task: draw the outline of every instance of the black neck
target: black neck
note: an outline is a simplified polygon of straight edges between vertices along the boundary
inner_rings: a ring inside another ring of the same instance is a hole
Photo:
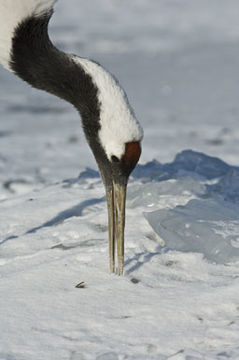
[[[24,20],[17,28],[13,37],[11,61],[10,65],[13,71],[22,79],[30,84],[34,87],[46,91],[59,97],[69,102],[74,105],[81,115],[83,128],[88,142],[92,150],[101,172],[105,185],[111,177],[111,167],[98,137],[100,126],[100,104],[98,98],[98,90],[90,75],[86,73],[80,64],[74,62],[71,57],[55,48],[51,42],[48,35],[48,23],[53,11],[51,11],[40,17],[32,17]]]
[[[15,31],[12,43],[11,68],[18,76],[36,88],[44,90],[61,98],[73,104],[81,114],[84,130],[89,141],[89,136],[95,136],[99,129],[98,123],[100,108],[97,95],[98,91],[91,78],[82,67],[74,62],[71,57],[55,48],[51,42],[48,35],[48,26],[49,20],[52,14],[52,10],[40,17],[31,17],[26,19],[20,23]]]

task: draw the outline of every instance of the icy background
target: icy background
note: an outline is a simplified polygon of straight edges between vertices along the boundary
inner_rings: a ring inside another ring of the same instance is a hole
[[[238,100],[239,78],[239,46],[238,0],[90,0],[59,0],[50,29],[52,40],[63,50],[96,59],[116,75],[124,87],[145,131],[142,157],[128,187],[125,276],[121,278],[108,274],[107,214],[103,187],[93,158],[82,134],[79,116],[71,106],[52,96],[32,89],[4,69],[0,69],[0,275],[0,360],[125,360],[155,359],[160,360],[239,360],[239,104]],[[83,280],[86,288],[74,288]]]

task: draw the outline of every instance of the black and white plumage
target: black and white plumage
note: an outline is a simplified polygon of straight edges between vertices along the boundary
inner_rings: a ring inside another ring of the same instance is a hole
[[[58,50],[51,42],[48,35],[48,24],[53,12],[53,6],[56,0],[0,0],[0,63],[6,68],[34,87],[51,93],[71,103],[80,112],[84,132],[97,162],[106,190],[109,218],[110,271],[115,272],[115,253],[117,248],[118,266],[118,274],[123,274],[125,207],[126,188],[129,175],[137,163],[141,152],[141,142],[143,135],[142,129],[137,120],[128,102],[126,94],[114,77],[96,62],[73,55],[66,54]]]

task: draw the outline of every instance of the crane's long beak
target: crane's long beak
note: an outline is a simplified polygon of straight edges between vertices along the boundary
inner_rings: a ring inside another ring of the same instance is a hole
[[[108,208],[109,238],[109,246],[110,268],[111,273],[117,272],[115,270],[115,263],[116,251],[117,253],[118,264],[117,271],[118,275],[123,275],[124,259],[124,239],[125,217],[125,212],[126,192],[127,184],[120,184],[113,181],[111,186],[106,186],[106,195]]]

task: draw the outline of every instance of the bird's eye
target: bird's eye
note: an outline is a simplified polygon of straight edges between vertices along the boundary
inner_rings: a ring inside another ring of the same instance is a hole
[[[111,155],[111,161],[115,163],[118,163],[120,161],[119,158],[113,155],[112,157]]]

